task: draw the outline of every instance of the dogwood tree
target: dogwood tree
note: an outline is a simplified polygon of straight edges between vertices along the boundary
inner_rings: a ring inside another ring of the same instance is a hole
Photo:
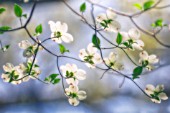
[[[79,89],[79,82],[86,79],[86,76],[88,76],[88,72],[84,71],[87,69],[81,69],[75,64],[68,63],[64,65],[59,65],[58,61],[65,57],[71,60],[75,60],[85,64],[89,68],[95,70],[96,68],[103,71],[102,77],[109,71],[115,72],[120,75],[134,83],[151,101],[157,103],[161,103],[161,100],[167,100],[168,98],[164,90],[164,85],[157,85],[156,88],[152,85],[148,83],[147,87],[142,89],[135,80],[140,78],[143,73],[147,71],[155,70],[160,67],[154,67],[154,64],[156,64],[161,60],[156,55],[152,53],[148,53],[144,48],[145,45],[141,38],[141,32],[152,37],[156,40],[158,44],[162,45],[163,47],[170,48],[170,45],[165,44],[159,40],[157,36],[164,28],[169,29],[168,23],[164,23],[163,19],[158,19],[154,22],[152,24],[153,31],[151,32],[139,26],[133,19],[136,18],[142,14],[150,10],[155,9],[160,9],[169,7],[169,5],[163,6],[158,5],[164,0],[148,0],[141,4],[137,3],[133,5],[140,11],[133,14],[127,14],[120,11],[114,10],[113,8],[104,6],[95,0],[87,0],[82,3],[79,11],[76,10],[64,0],[61,1],[77,16],[81,19],[83,23],[89,26],[89,28],[95,32],[91,36],[91,43],[88,44],[87,47],[82,48],[81,47],[77,58],[71,57],[71,52],[69,56],[64,55],[67,52],[69,52],[69,48],[65,47],[65,43],[72,43],[75,39],[73,35],[68,32],[69,26],[65,22],[49,20],[48,24],[50,28],[51,33],[50,38],[46,38],[44,41],[40,39],[42,33],[45,32],[42,24],[38,25],[37,26],[34,34],[31,34],[27,27],[30,21],[38,3],[38,1],[34,1],[29,17],[24,13],[24,9],[18,4],[14,4],[14,13],[16,17],[20,20],[21,25],[16,28],[9,26],[4,25],[0,27],[0,35],[10,32],[17,31],[23,28],[29,36],[33,43],[27,40],[22,41],[17,45],[23,50],[23,56],[28,60],[15,66],[11,63],[7,63],[2,66],[4,71],[1,76],[4,82],[8,82],[15,85],[21,84],[22,82],[26,82],[30,79],[34,79],[46,84],[53,84],[55,85],[61,82],[63,87],[64,92],[68,100],[71,105],[76,106],[81,102],[78,101],[88,98],[87,93]],[[57,61],[56,65],[59,73],[52,74],[42,80],[39,78],[42,72],[40,67],[36,62],[36,57],[39,51],[46,51],[50,54],[56,57]],[[126,73],[121,72],[127,65],[120,63],[119,58],[119,52],[113,52],[112,49],[119,49],[124,52],[127,57],[135,66],[130,75]],[[121,22],[116,18],[119,16],[123,16],[130,19],[135,26],[134,28],[130,28],[126,31],[121,30]],[[49,40],[54,41],[60,50],[60,53],[56,53],[50,50],[42,44]],[[87,3],[92,7],[89,7],[93,23],[89,22],[85,17],[84,14],[87,10]],[[133,60],[128,54],[128,50],[129,51],[137,52],[139,55],[138,59],[139,61],[138,63]],[[105,10],[105,13],[99,14],[95,17],[94,12],[95,7],[101,8]],[[117,36],[110,41],[102,32],[116,34]],[[5,45],[0,41],[2,51],[6,53],[9,48],[10,50],[10,45]],[[111,47],[107,47],[107,45],[102,45],[101,39],[105,40],[107,43],[112,45]],[[6,9],[5,7],[0,7],[0,14],[5,13]],[[107,51],[111,52],[107,55],[104,55],[103,51]],[[24,25],[22,19],[27,19]],[[29,0],[24,0],[24,2],[29,2]],[[63,84],[65,80],[67,84]],[[58,77],[60,76],[62,80]]]

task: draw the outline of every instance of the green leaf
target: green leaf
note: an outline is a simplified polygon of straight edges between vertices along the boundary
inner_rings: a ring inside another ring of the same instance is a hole
[[[0,28],[0,34],[2,34],[6,31],[10,30],[12,28],[8,26],[3,26],[1,27]]]
[[[36,34],[38,35],[42,33],[43,32],[43,28],[41,23],[40,25],[37,26],[35,30]]]
[[[120,33],[118,33],[116,41],[119,46],[122,42],[123,37],[122,36]]]
[[[165,24],[163,24],[163,19],[158,19],[153,23],[150,25],[155,28],[158,27],[162,27],[167,25]]]
[[[94,34],[92,38],[92,43],[93,43],[95,47],[99,49],[100,47],[100,39]]]
[[[60,74],[51,74],[50,76],[46,77],[44,81],[54,84],[56,84],[60,82],[60,79],[59,78],[55,78]]]
[[[2,7],[1,9],[0,7],[0,14],[1,14],[6,11],[6,9]]]
[[[60,82],[60,80],[61,79],[57,78],[53,80],[52,83],[52,84],[56,84]]]
[[[68,52],[70,51],[66,49],[64,45],[60,44],[59,43],[59,47],[61,54],[65,54],[63,53]]]
[[[23,14],[22,16],[27,19],[27,14]]]
[[[17,4],[14,4],[14,12],[17,17],[22,17],[22,13],[23,13],[22,7]]]
[[[80,12],[85,12],[86,8],[86,3],[83,3],[80,7]]]
[[[6,45],[2,48],[0,49],[4,52],[6,52],[10,47],[10,45]]]
[[[141,66],[136,67],[133,71],[133,79],[139,78],[139,75],[141,75],[143,70],[143,67]]]
[[[133,6],[140,10],[143,10],[143,6],[141,4],[137,3],[133,4]]]
[[[145,2],[143,6],[144,10],[147,10],[152,7],[155,2],[153,1],[155,0],[147,0],[149,1]]]

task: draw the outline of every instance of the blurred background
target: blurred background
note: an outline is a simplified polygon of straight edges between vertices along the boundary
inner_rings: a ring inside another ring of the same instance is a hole
[[[164,101],[160,104],[153,104],[130,80],[126,80],[121,89],[119,86],[123,79],[119,74],[107,73],[102,80],[100,78],[103,72],[97,69],[91,70],[81,63],[73,60],[63,58],[59,61],[61,66],[67,63],[76,63],[79,68],[86,70],[88,78],[80,83],[80,89],[87,91],[88,98],[81,102],[79,106],[75,107],[69,105],[66,97],[65,97],[61,83],[56,85],[47,85],[35,80],[30,80],[30,81],[16,86],[8,83],[4,83],[0,78],[0,113],[170,113],[170,100]],[[50,37],[50,30],[48,24],[48,20],[66,22],[69,27],[69,31],[74,37],[74,43],[64,45],[71,50],[66,55],[78,58],[79,49],[86,48],[91,41],[91,38],[94,32],[86,25],[71,11],[59,0],[44,0],[39,2],[36,8],[31,21],[28,26],[33,35],[36,26],[42,23],[44,32],[39,39],[42,40]],[[169,60],[170,50],[159,45],[152,37],[142,34],[142,39],[145,43],[145,47],[144,49],[151,53],[158,55],[161,60],[159,64],[160,68],[150,73],[144,75],[138,80],[135,81],[144,89],[147,84],[164,84],[167,95],[170,96],[170,74],[170,58]],[[6,52],[4,53],[0,50],[0,73],[3,73],[2,66],[8,62],[12,63],[16,65],[27,60],[22,56],[23,50],[19,49],[18,44],[21,41],[26,39],[31,41],[24,30],[18,30],[20,31],[11,32],[0,35],[0,39],[4,45],[9,43],[12,47]],[[0,26],[7,25],[13,28],[20,26],[19,20],[14,16],[13,7],[14,3],[17,3],[23,7],[24,13],[29,14],[32,7],[32,2],[25,3],[20,0],[0,0],[0,7],[4,7],[8,10],[0,16]],[[170,16],[170,8],[159,10],[153,10],[139,16],[134,20],[142,27],[152,32],[151,23],[152,23],[159,18],[163,18],[167,24],[170,24],[169,14]],[[42,71],[40,78],[43,79],[47,76],[53,73],[58,73],[56,65],[56,58],[44,51],[38,53],[37,61]],[[100,4],[111,7],[114,9],[130,14],[138,11],[133,6],[134,3],[139,2],[144,2],[144,0],[99,0]],[[125,69],[122,73],[130,74],[135,66],[127,58],[122,51],[118,50],[112,50],[118,53],[120,61],[125,65]],[[118,16],[117,20],[121,23],[121,31],[128,31],[128,29],[135,27],[127,17]],[[166,44],[170,44],[170,31],[165,28],[159,35],[160,40]],[[58,45],[52,41],[45,42],[45,47],[56,53],[59,53]],[[68,3],[77,11],[79,11],[79,7],[85,0],[68,0]],[[137,63],[139,58],[139,52],[132,52],[128,51],[128,53]],[[114,41],[116,37],[116,34],[110,33],[103,33],[109,40]],[[90,23],[91,22],[89,3],[87,6],[85,16]],[[105,13],[105,10],[95,7],[95,16],[101,13]],[[165,0],[159,5],[165,5],[170,4],[169,0]],[[107,47],[110,45],[104,41],[102,41],[102,45]],[[111,51],[103,51],[106,58]],[[27,19],[23,20],[24,23]]]

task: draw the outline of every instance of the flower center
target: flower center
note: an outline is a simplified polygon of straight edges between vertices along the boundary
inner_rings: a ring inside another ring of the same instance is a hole
[[[62,33],[58,31],[54,33],[54,36],[58,38],[60,38],[62,35]]]

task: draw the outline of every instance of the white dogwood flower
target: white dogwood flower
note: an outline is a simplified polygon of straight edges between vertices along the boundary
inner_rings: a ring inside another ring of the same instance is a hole
[[[116,54],[112,52],[110,53],[108,58],[104,58],[105,63],[110,67],[115,70],[122,70],[123,69],[123,65],[117,61],[118,56],[116,55],[118,54]]]
[[[60,66],[60,68],[62,72],[63,76],[67,78],[66,81],[68,84],[73,85],[77,85],[78,84],[78,80],[85,80],[86,78],[86,72],[84,70],[80,69],[79,70],[75,64],[67,64],[65,65]]]
[[[24,49],[23,56],[28,58],[34,55],[37,47],[38,45],[37,44],[33,44],[27,40],[25,40],[21,41],[18,45],[21,49]],[[39,46],[39,50],[42,50],[44,48],[40,47]]]
[[[68,29],[68,27],[66,23],[62,23],[59,21],[56,22],[56,23],[52,21],[49,21],[48,24],[50,25],[51,33],[52,31],[51,35],[51,39],[56,42],[58,43],[62,43],[63,40],[65,43],[69,43],[73,41],[73,36],[71,34],[67,33]]]
[[[145,65],[145,66],[148,70],[152,70],[153,67],[150,65],[155,64],[159,62],[159,60],[156,55],[152,54],[153,55],[147,55],[149,54],[145,51],[143,51],[138,55],[140,56],[139,63],[143,65]]]
[[[13,64],[9,63],[7,63],[7,64],[3,66],[3,68],[5,72],[5,73],[2,74],[1,77],[4,81],[5,82],[9,82],[16,85],[21,83],[21,80],[16,80],[22,77],[21,75],[20,77],[20,73],[19,68],[20,67],[16,66],[14,68]]]
[[[118,32],[119,31],[121,27],[119,22],[115,20],[117,16],[116,13],[115,14],[111,8],[108,8],[105,15],[105,13],[103,13],[97,16],[96,21],[100,23],[100,24],[106,31],[113,32]]]
[[[156,89],[153,85],[149,84],[146,86],[145,92],[150,96],[151,96],[151,101],[155,103],[161,103],[161,100],[167,100],[168,98],[166,94],[166,93],[163,92],[164,88],[164,85],[158,85],[157,84]]]
[[[99,53],[97,53],[97,47],[96,49],[92,43],[90,43],[87,48],[88,49],[81,49],[79,53],[79,55],[80,59],[88,63],[85,63],[88,67],[93,68],[95,68],[95,65],[101,63],[102,61]]]
[[[67,95],[69,99],[68,100],[71,105],[76,106],[79,104],[79,100],[83,100],[86,99],[87,96],[85,91],[78,90],[80,89],[76,86],[72,85],[70,85],[68,89],[67,87],[65,90],[66,94]]]
[[[129,30],[127,34],[127,32],[120,32],[123,38],[123,42],[124,42],[128,43],[125,45],[128,46],[130,49],[135,50],[135,49],[138,50],[143,50],[144,44],[144,43],[141,39],[140,41],[140,36],[141,36],[139,31],[136,29],[133,28]]]

